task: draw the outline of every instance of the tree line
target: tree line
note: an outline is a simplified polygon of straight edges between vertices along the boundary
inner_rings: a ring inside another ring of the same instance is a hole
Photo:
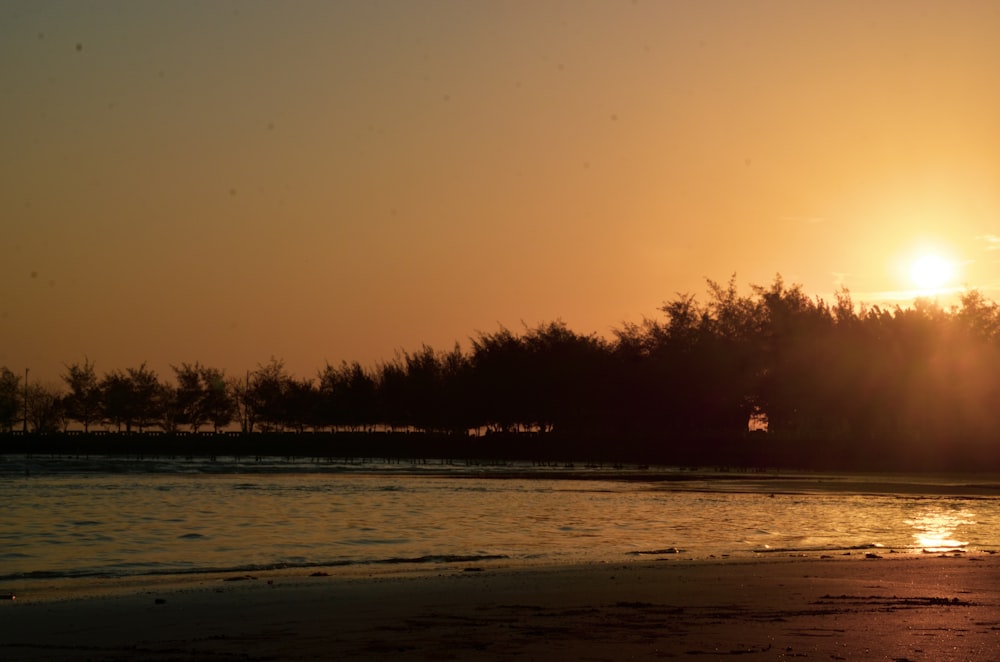
[[[559,321],[515,332],[506,328],[475,334],[469,350],[438,351],[426,345],[369,368],[354,362],[323,366],[314,377],[295,378],[276,357],[239,376],[195,362],[173,366],[173,381],[166,381],[145,365],[99,374],[89,360],[65,366],[61,388],[25,383],[9,369],[0,367],[0,429],[54,432],[75,423],[85,431],[99,428],[117,431],[239,429],[244,433],[286,431],[419,431],[457,435],[527,431],[562,439],[640,440],[645,444],[692,444],[760,437],[795,445],[796,453],[821,452],[933,458],[952,451],[970,458],[999,456],[1000,405],[1000,308],[976,291],[964,292],[958,304],[947,309],[930,299],[917,299],[909,308],[855,305],[846,289],[837,293],[832,303],[805,295],[799,285],[787,285],[779,275],[768,286],[752,285],[748,294],[740,294],[734,278],[723,284],[710,280],[705,304],[686,293],[664,303],[659,317],[615,329],[611,338],[576,333]]]

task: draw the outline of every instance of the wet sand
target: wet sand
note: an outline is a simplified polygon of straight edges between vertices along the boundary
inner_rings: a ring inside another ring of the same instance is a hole
[[[444,565],[418,571],[401,568],[370,575],[330,568],[326,576],[311,577],[303,570],[262,573],[252,578],[227,576],[71,582],[39,587],[0,604],[0,658],[7,660],[283,660],[310,659],[519,660],[724,659],[755,660],[1000,660],[1000,556],[981,553],[937,556],[880,554],[880,559],[856,553],[833,557],[769,556],[751,560],[688,560],[674,557],[580,567],[514,567],[498,563]]]

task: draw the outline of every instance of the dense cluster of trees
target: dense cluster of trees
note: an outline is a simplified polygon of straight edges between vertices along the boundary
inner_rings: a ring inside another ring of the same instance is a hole
[[[313,378],[296,378],[275,358],[238,377],[198,363],[175,366],[171,384],[144,366],[99,375],[90,361],[67,366],[60,391],[34,383],[25,388],[18,375],[0,368],[0,428],[10,431],[19,423],[35,431],[59,430],[74,422],[87,431],[96,426],[122,431],[158,428],[167,431],[239,427],[242,431],[363,430],[415,430],[442,433],[531,431],[589,438],[640,439],[653,444],[753,437],[747,426],[767,431],[766,438],[830,445],[860,453],[875,447],[901,455],[948,447],[981,454],[1000,448],[993,440],[1000,430],[1000,309],[976,291],[965,292],[957,306],[946,309],[931,300],[917,299],[910,308],[855,305],[846,289],[830,304],[785,284],[779,275],[769,286],[752,286],[744,296],[732,278],[726,285],[710,281],[707,304],[683,294],[663,304],[662,317],[618,328],[611,339],[576,333],[559,321],[515,332],[505,328],[472,337],[470,350],[436,351],[428,345],[368,369],[355,362],[325,367]]]

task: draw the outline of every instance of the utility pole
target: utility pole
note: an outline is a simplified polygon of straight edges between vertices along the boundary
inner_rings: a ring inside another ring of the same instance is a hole
[[[25,368],[24,400],[24,411],[23,430],[24,434],[27,434],[28,428],[28,380],[29,368]]]
[[[249,389],[250,371],[246,370],[245,387],[243,395],[243,430],[244,434],[248,434],[250,431],[249,427],[250,423],[249,400]]]

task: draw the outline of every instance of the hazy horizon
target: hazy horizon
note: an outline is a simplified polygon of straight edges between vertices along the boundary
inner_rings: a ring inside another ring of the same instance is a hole
[[[199,361],[237,374],[275,356],[299,377],[344,360],[370,365],[425,344],[444,350],[480,332],[562,320],[575,331],[606,336],[618,325],[656,316],[659,305],[683,291],[705,300],[705,279],[767,285],[777,274],[828,301],[844,285],[858,303],[903,303],[968,287],[1000,299],[1000,166],[999,5],[991,2],[571,2],[171,2],[11,2],[0,5],[0,116],[9,130],[0,186],[5,249],[0,272],[0,364],[43,381],[57,381],[65,363],[92,359],[100,372],[146,364],[165,377],[171,364]],[[921,255],[938,255],[950,272],[920,285],[910,268]]]

